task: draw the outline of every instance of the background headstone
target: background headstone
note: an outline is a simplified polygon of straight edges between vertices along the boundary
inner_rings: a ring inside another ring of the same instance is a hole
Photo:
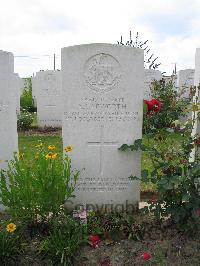
[[[71,145],[75,148],[71,153],[72,157],[72,167],[81,170],[81,173],[76,191],[76,196],[73,200],[73,205],[80,204],[85,204],[93,208],[100,208],[105,209],[115,207],[115,212],[118,208],[122,211],[129,204],[134,204],[138,202],[140,198],[140,185],[138,181],[133,181],[128,178],[131,175],[140,176],[141,168],[141,159],[140,152],[122,152],[117,149],[124,143],[132,144],[134,140],[142,138],[143,97],[144,79],[144,67],[143,50],[135,48],[108,44],[88,44],[63,48],[61,57],[62,67],[63,109],[64,110],[62,135],[64,146]]]
[[[34,99],[36,99],[37,107],[37,118],[38,126],[41,127],[46,127],[44,126],[51,127],[61,127],[62,125],[62,108],[61,104],[62,100],[61,91],[62,91],[61,86],[61,75],[60,71],[57,71],[49,70],[47,71],[43,71],[37,72],[35,77],[33,78],[32,79],[32,94]]]
[[[151,100],[152,98],[151,92],[152,82],[156,80],[157,81],[161,80],[162,78],[162,73],[160,71],[151,69],[144,69],[144,75],[145,79],[144,84],[144,99],[147,100]]]
[[[1,162],[0,165],[0,169],[6,169],[7,164],[5,161],[13,158],[13,152],[18,150],[17,122],[16,111],[16,96],[15,98],[12,90],[13,88],[14,65],[14,59],[13,54],[8,52],[0,51],[0,158]]]
[[[195,58],[195,71],[194,80],[194,84],[197,88],[196,91],[196,95],[194,97],[194,101],[199,107],[200,109],[200,90],[198,90],[198,88],[200,85],[200,48],[198,48],[196,49]],[[193,132],[193,134],[198,134],[199,138],[200,136],[200,110],[199,110],[195,112],[195,124]],[[197,151],[200,156],[200,149],[197,150]]]
[[[11,89],[13,93],[16,100],[16,110],[19,115],[20,112],[20,101],[21,89],[23,86],[22,80],[21,79],[18,74],[19,73],[14,73],[13,76],[13,81],[11,85],[12,87]]]
[[[190,92],[190,87],[194,85],[194,74],[195,70],[193,69],[184,69],[186,70],[182,70],[178,71],[177,78],[178,93],[184,90],[182,97],[187,98],[189,98]]]
[[[41,72],[36,72],[38,73],[37,76],[38,74],[37,79],[35,76],[31,77],[32,87],[32,97],[34,101],[34,106],[37,107],[37,92],[36,91],[38,87],[37,83],[39,80],[38,76],[41,75],[39,73]]]

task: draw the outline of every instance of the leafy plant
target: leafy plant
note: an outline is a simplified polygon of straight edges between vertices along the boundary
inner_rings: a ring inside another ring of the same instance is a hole
[[[50,234],[50,236],[42,242],[41,247],[41,251],[51,257],[53,262],[57,265],[59,264],[68,266],[73,264],[74,255],[82,243],[87,242],[87,231],[85,226],[80,224],[72,218],[68,216],[60,219],[60,216],[59,218],[54,220]]]
[[[63,157],[58,160],[58,154],[55,152],[56,148],[54,145],[49,145],[48,150],[44,148],[42,143],[39,143],[33,152],[32,157],[32,162],[26,160],[23,154],[19,154],[19,158],[15,153],[14,158],[10,163],[8,171],[1,171],[0,176],[0,202],[6,207],[13,217],[16,217],[24,221],[29,223],[47,220],[55,216],[59,213],[61,205],[64,204],[65,200],[73,196],[77,180],[79,175],[79,171],[73,172],[71,168],[71,160],[67,152]]]
[[[22,250],[21,245],[21,240],[20,236],[17,231],[14,230],[9,230],[9,225],[10,225],[10,229],[13,224],[10,223],[7,225],[7,229],[4,225],[1,225],[0,230],[0,265],[11,266],[11,265],[15,266],[19,255]]]
[[[23,110],[19,113],[21,114],[18,114],[17,119],[17,129],[20,130],[25,130],[29,129],[33,121],[33,115],[25,110]]]
[[[143,127],[143,132],[146,133],[155,132],[159,129],[166,128],[170,128],[174,127],[174,121],[176,121],[181,117],[186,117],[187,115],[187,111],[192,111],[192,108],[190,102],[191,99],[181,98],[182,95],[177,93],[174,89],[173,86],[173,82],[171,81],[167,82],[164,80],[160,80],[162,81],[154,81],[153,84],[151,94],[153,98],[155,98],[161,102],[161,108],[159,112],[150,113],[146,116],[147,115],[144,116]]]
[[[192,136],[192,130],[195,121],[190,121],[185,126],[181,132],[179,132],[180,138],[180,143],[178,147],[174,141],[174,146],[169,146],[166,137],[169,133],[164,129],[161,130],[157,129],[157,133],[145,135],[150,138],[151,136],[151,143],[145,145],[142,140],[137,140],[131,145],[123,144],[119,149],[123,151],[129,149],[133,151],[140,149],[149,153],[149,158],[153,167],[152,172],[145,169],[141,172],[141,177],[130,176],[131,179],[140,179],[144,182],[150,182],[156,186],[157,190],[157,197],[149,202],[150,206],[143,209],[152,212],[156,218],[160,220],[170,217],[171,221],[181,229],[186,230],[190,230],[194,232],[197,227],[199,227],[200,215],[200,195],[199,197],[200,189],[200,158],[196,152],[193,162],[190,158],[191,152],[199,147],[199,136]],[[160,122],[162,125],[162,120],[164,117],[160,115]],[[173,113],[173,109],[172,107],[168,109]],[[151,115],[153,116],[159,114],[155,112]],[[152,118],[147,115],[147,120]],[[152,138],[154,138],[154,142],[152,144]]]

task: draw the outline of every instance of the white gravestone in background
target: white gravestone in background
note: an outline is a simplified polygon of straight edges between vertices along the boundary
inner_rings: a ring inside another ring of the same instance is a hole
[[[189,98],[190,92],[190,87],[194,85],[194,74],[195,70],[193,69],[184,69],[186,70],[182,70],[178,71],[177,78],[177,82],[178,90],[179,92],[183,91],[183,93],[182,97],[187,98]]]
[[[16,100],[16,110],[19,115],[20,112],[20,99],[21,89],[23,86],[22,80],[21,79],[17,73],[14,73],[13,76],[12,88],[11,89],[13,93]]]
[[[199,86],[200,84],[200,48],[198,48],[196,49],[195,58],[195,68],[194,81],[194,85],[197,87]],[[200,111],[196,111],[194,115],[196,116],[192,118],[195,119],[195,123],[193,131],[193,135],[199,134],[198,135],[200,138],[200,120],[199,121],[198,117],[200,118]],[[197,88],[196,93],[196,95],[194,97],[194,102],[200,106],[200,91],[198,91],[198,88]],[[197,150],[198,154],[200,154],[200,149]],[[194,155],[193,153],[193,157],[194,159]]]
[[[69,145],[75,146],[71,154],[73,168],[81,170],[81,173],[76,191],[76,196],[73,200],[73,205],[84,203],[89,205],[93,208],[99,207],[100,208],[126,208],[128,204],[133,204],[132,206],[140,200],[140,185],[138,181],[132,181],[128,178],[131,174],[140,177],[141,167],[141,157],[140,152],[119,151],[118,148],[125,143],[132,144],[134,140],[142,138],[143,95],[144,77],[143,50],[135,48],[108,44],[89,44],[77,46],[67,47],[62,49],[62,78],[63,100],[63,128],[62,133],[64,146]]]
[[[40,72],[37,72],[37,77],[35,76],[31,77],[32,89],[32,97],[34,101],[34,106],[37,107],[37,91],[36,91],[38,87],[37,83],[39,80],[39,78],[38,78],[40,74]]]
[[[13,152],[18,150],[17,124],[16,109],[16,99],[13,93],[12,88],[14,72],[14,59],[13,54],[8,52],[0,51],[0,161],[1,161],[0,165],[0,169],[7,169],[7,164],[5,161],[13,158]]]
[[[144,99],[146,100],[150,100],[152,99],[151,90],[152,82],[156,80],[157,81],[161,80],[162,78],[162,73],[160,71],[151,69],[144,69]]]
[[[60,71],[57,71],[50,70],[46,71],[41,71],[36,74],[36,77],[34,77],[32,86],[33,88],[33,96],[36,97],[37,107],[37,117],[38,125],[41,127],[47,126],[54,127],[61,127],[62,125],[62,118],[61,95],[61,75]]]

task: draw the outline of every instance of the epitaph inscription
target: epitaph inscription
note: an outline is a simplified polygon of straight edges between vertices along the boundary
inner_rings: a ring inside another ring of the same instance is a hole
[[[65,111],[64,114],[64,119],[69,121],[86,122],[121,122],[135,120],[138,118],[138,111],[129,110],[128,105],[124,97],[102,97],[98,96],[92,97],[87,96],[89,97],[83,97],[81,98],[78,106],[78,110],[70,111]]]
[[[86,85],[91,89],[97,92],[104,93],[112,90],[118,86],[121,76],[121,71],[119,62],[113,57],[110,55],[101,53],[91,57],[86,63],[84,67],[84,73]]]

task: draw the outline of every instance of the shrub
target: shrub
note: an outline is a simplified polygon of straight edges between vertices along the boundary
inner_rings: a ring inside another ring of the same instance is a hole
[[[17,232],[16,225],[12,223],[9,223],[5,228],[4,224],[0,230],[0,265],[7,265],[11,266],[12,265],[16,265],[17,258],[19,255],[21,251],[21,239],[18,233]],[[16,232],[15,230],[16,228]]]
[[[150,182],[156,186],[157,190],[157,196],[150,201],[149,200],[150,206],[143,210],[152,212],[157,219],[161,220],[169,217],[173,223],[182,230],[190,230],[194,232],[200,225],[200,177],[200,157],[196,151],[193,161],[190,157],[193,151],[199,149],[199,136],[192,135],[193,127],[195,123],[196,116],[193,113],[194,120],[189,121],[179,134],[179,144],[174,141],[173,145],[169,145],[167,136],[171,134],[164,129],[160,130],[158,129],[152,134],[147,134],[146,136],[149,140],[146,146],[142,140],[137,140],[131,145],[124,144],[118,149],[123,150],[131,149],[132,151],[140,149],[149,154],[149,158],[153,167],[152,171],[144,170],[142,172],[141,177],[130,176],[131,179],[139,179],[145,183]],[[159,115],[159,112],[153,111],[150,117],[147,111],[146,119],[148,119],[155,122],[153,116]],[[166,126],[170,125],[165,121],[164,113],[160,115],[160,123]],[[173,114],[174,110],[171,106],[167,112],[173,121],[175,114]],[[148,110],[153,109],[150,103]],[[193,111],[196,112],[196,106]],[[160,111],[162,113],[162,107]],[[170,110],[172,113],[170,116]]]
[[[55,264],[56,265],[60,264],[70,266],[68,265],[73,265],[73,260],[75,252],[77,251],[79,247],[82,243],[87,242],[87,232],[86,227],[85,225],[81,225],[76,221],[72,218],[68,216],[63,219],[55,219],[51,230],[50,235],[47,239],[42,242],[41,247],[41,251],[46,254],[50,256]]]
[[[71,160],[66,152],[62,159],[58,159],[58,154],[54,151],[56,150],[55,146],[51,145],[48,146],[48,150],[44,148],[42,143],[39,143],[33,152],[31,164],[21,153],[18,158],[16,153],[13,160],[9,164],[9,168],[7,172],[2,170],[0,174],[0,201],[8,210],[13,217],[16,217],[25,222],[31,223],[34,222],[43,221],[55,216],[58,214],[61,206],[65,200],[73,196],[73,194],[79,173],[79,171],[72,172],[71,165]]]
[[[24,110],[19,113],[21,114],[18,114],[17,119],[17,129],[20,130],[25,130],[29,129],[33,121],[33,115],[25,110]]]
[[[154,81],[153,84],[151,91],[152,97],[155,98],[161,102],[161,109],[159,112],[155,112],[152,114],[148,114],[148,116],[144,116],[144,120],[143,127],[145,133],[152,132],[154,132],[159,129],[164,128],[169,128],[173,127],[173,123],[181,117],[187,116],[186,110],[189,108],[190,103],[190,99],[188,99],[182,98],[182,95],[177,93],[173,88],[173,84],[172,81],[166,82],[163,80],[159,81]]]
[[[156,218],[160,220],[170,217],[171,221],[183,230],[190,230],[195,232],[195,228],[199,227],[200,215],[200,199],[199,195],[200,187],[200,158],[197,156],[194,162],[189,162],[189,155],[194,145],[194,140],[187,135],[182,137],[181,143],[180,147],[175,146],[172,148],[167,146],[166,138],[163,132],[162,136],[157,134],[156,143],[150,146],[146,146],[137,140],[134,145],[124,145],[120,148],[123,150],[127,149],[136,150],[140,148],[144,151],[148,151],[154,169],[150,172],[147,170],[143,170],[141,178],[131,176],[130,179],[139,179],[145,183],[150,181],[151,183],[156,185],[157,191],[157,196],[148,202],[151,205],[143,210],[152,212]]]

